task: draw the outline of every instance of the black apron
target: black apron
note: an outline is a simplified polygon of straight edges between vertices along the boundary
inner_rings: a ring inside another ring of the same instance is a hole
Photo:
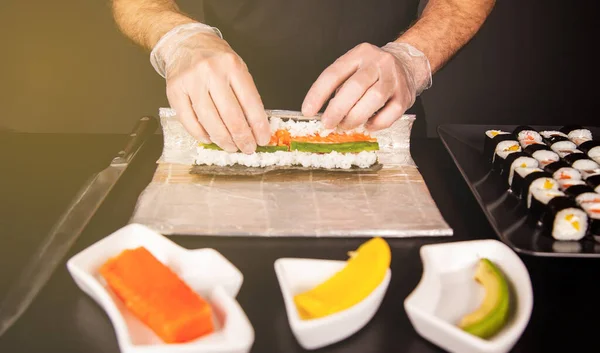
[[[203,22],[219,28],[228,42],[247,64],[266,108],[277,109],[300,110],[306,93],[322,71],[342,55],[364,41],[380,47],[394,40],[417,19],[419,0],[204,0]],[[417,114],[417,122],[413,128],[413,135],[425,136],[425,114],[419,98],[407,113]]]

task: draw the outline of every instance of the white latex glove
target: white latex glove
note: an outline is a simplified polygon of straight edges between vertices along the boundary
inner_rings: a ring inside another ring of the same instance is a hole
[[[363,42],[339,58],[320,75],[307,94],[302,107],[303,115],[310,116],[316,114],[335,91],[334,96],[323,113],[322,121],[326,128],[333,128],[339,125],[343,129],[353,129],[365,123],[367,128],[372,131],[388,128],[412,106],[420,93],[431,86],[431,71],[428,59],[419,51],[406,43],[388,43],[382,48]]]
[[[245,153],[253,153],[258,145],[267,145],[270,139],[270,128],[261,99],[245,63],[222,38],[213,31],[211,27],[200,24],[188,24],[174,28],[158,42],[151,55],[151,61],[157,72],[166,78],[166,89],[169,102],[182,124],[191,135],[201,142],[206,143],[212,142],[228,152],[235,152],[239,150]]]

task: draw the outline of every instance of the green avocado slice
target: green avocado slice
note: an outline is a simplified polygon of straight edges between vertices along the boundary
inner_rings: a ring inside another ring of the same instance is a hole
[[[379,150],[379,146],[378,142],[364,141],[341,143],[317,143],[303,142],[291,141],[291,150],[296,150],[301,152],[324,153],[329,153],[334,151],[348,153],[356,153],[364,151],[372,151]]]
[[[501,330],[508,319],[511,302],[510,293],[507,280],[501,270],[489,259],[481,259],[476,272],[475,280],[483,285],[486,290],[486,294],[484,299],[479,308],[473,312],[463,317],[459,324],[462,329],[476,336],[486,339],[491,337]]]
[[[269,145],[267,146],[257,146],[256,151],[257,152],[267,152],[267,153],[279,151],[288,151],[288,150],[287,146],[275,146]],[[209,144],[205,144],[199,143],[199,146],[210,150],[221,150],[223,149],[213,143]]]

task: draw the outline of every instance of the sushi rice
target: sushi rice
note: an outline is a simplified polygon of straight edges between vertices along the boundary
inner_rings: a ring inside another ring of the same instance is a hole
[[[546,131],[541,131],[540,134],[542,137],[547,139],[553,136],[561,136],[567,138],[568,138],[568,135],[562,132],[558,131],[548,130],[544,130]]]
[[[600,172],[600,165],[594,161],[590,159],[582,159],[575,161],[572,165],[573,168],[578,170],[582,175],[583,178],[585,179],[589,176]]]
[[[571,180],[565,179],[567,180],[558,180],[559,188],[560,190],[564,190],[563,191],[572,186],[579,185],[588,185],[582,180]]]
[[[492,138],[498,135],[503,134],[508,134],[510,133],[505,131],[499,130],[488,130],[487,132],[486,130],[486,135],[488,138]]]
[[[553,178],[556,180],[581,180],[582,178],[581,173],[576,169],[569,167],[564,167],[559,169],[553,174]]]
[[[529,157],[519,157],[511,164],[509,173],[508,182],[511,186],[514,175],[514,172],[515,168],[537,168],[539,163],[536,159]]]
[[[531,130],[523,130],[518,133],[517,138],[521,146],[524,148],[531,144],[542,143],[542,137],[538,132]]]
[[[527,202],[527,208],[531,208],[532,198],[534,198],[546,206],[550,200],[555,197],[560,196],[565,196],[565,193],[557,189],[550,189],[550,190],[542,188],[535,188],[531,190],[531,194],[530,192],[531,197],[528,197]]]
[[[568,241],[581,240],[586,234],[588,223],[588,217],[586,212],[582,209],[572,207],[570,208],[566,208],[561,210],[556,213],[552,227],[552,237],[557,240]]]
[[[600,158],[600,146],[596,146],[598,147],[591,148],[588,152],[588,155],[590,158],[596,160],[594,159]]]
[[[539,163],[539,167],[543,168],[547,165],[554,162],[559,161],[560,158],[558,154],[555,152],[550,151],[546,150],[538,150],[532,154],[532,157],[536,159]]]
[[[322,154],[294,151],[256,152],[252,154],[236,153],[229,153],[225,151],[205,149],[202,147],[198,147],[196,164],[200,164],[222,166],[229,166],[237,164],[249,167],[288,166],[299,166],[317,168],[332,168],[348,169],[354,166],[362,168],[367,168],[376,163],[378,158],[375,151],[363,151],[359,153],[345,153],[333,152]]]
[[[505,141],[501,141],[496,147],[496,148],[493,161],[495,161],[495,159],[496,155],[504,159],[511,153],[515,152],[519,152],[522,150],[520,145],[519,145],[518,141],[511,140],[507,140]]]
[[[581,206],[585,204],[594,203],[600,203],[600,194],[595,192],[587,192],[579,195],[575,198],[576,202]]]
[[[571,141],[560,141],[551,145],[551,149],[555,152],[562,158],[563,158],[567,155],[576,151],[577,146]]]
[[[578,129],[576,130],[572,130],[572,131],[568,133],[568,138],[572,141],[578,146],[587,141],[591,140],[592,138],[592,134],[590,130],[586,129]]]
[[[527,202],[528,208],[531,203],[531,199],[533,190],[537,190],[537,189],[549,191],[550,190],[555,190],[559,191],[559,185],[557,181],[552,178],[548,178],[542,177],[543,178],[538,178],[531,183],[528,190],[527,197]]]

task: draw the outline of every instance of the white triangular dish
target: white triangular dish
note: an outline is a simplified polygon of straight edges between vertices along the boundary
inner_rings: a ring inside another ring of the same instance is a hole
[[[67,267],[76,284],[102,307],[109,317],[115,330],[121,353],[248,353],[254,343],[254,330],[243,310],[235,299],[243,281],[242,273],[222,255],[214,249],[187,250],[143,225],[131,224],[120,229],[73,256],[67,263]],[[215,332],[190,342],[178,344],[166,344],[145,325],[134,316],[112,292],[97,271],[100,266],[111,257],[118,255],[122,250],[143,246],[159,260],[168,266],[176,273],[193,289],[209,301],[215,313]]]
[[[322,260],[316,259],[282,258],[275,261],[274,266],[285,304],[289,324],[292,331],[299,344],[305,349],[310,350],[317,349],[343,340],[359,331],[370,321],[377,311],[384,297],[391,279],[391,271],[389,267],[383,281],[372,293],[359,303],[341,312],[322,318],[307,320],[301,319],[293,300],[294,295],[314,287],[336,273],[346,265],[345,261]]]
[[[411,294],[405,299],[404,306],[413,327],[422,337],[450,352],[471,353],[501,353],[510,351],[522,334],[528,324],[533,307],[533,294],[531,282],[527,269],[517,254],[505,244],[496,240],[474,240],[421,246],[420,254],[423,265],[423,274],[421,280]],[[509,282],[512,297],[510,318],[501,331],[490,339],[483,339],[461,330],[456,324],[462,316],[476,309],[484,296],[485,290],[473,279],[478,261],[484,257],[488,258],[500,268]]]

